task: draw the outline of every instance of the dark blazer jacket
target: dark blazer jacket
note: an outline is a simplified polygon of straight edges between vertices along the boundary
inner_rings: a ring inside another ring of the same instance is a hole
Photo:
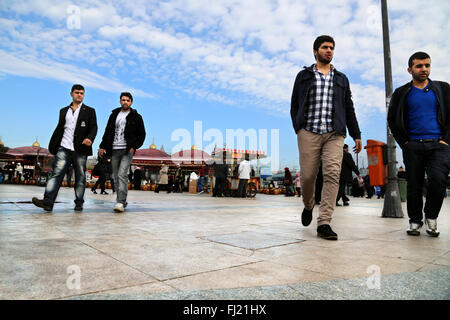
[[[87,138],[94,142],[98,130],[95,109],[83,104],[80,110],[74,134],[74,149],[76,153],[88,156],[92,155],[92,146],[82,145],[83,140]],[[64,132],[65,118],[68,111],[72,104],[61,109],[60,112],[59,121],[56,128],[53,133],[49,145],[49,152],[55,155],[60,147]]]
[[[126,118],[126,122],[124,136],[127,144],[126,149],[128,151],[132,148],[136,150],[140,148],[143,144],[146,136],[146,133],[143,120],[141,115],[135,110],[137,109],[130,108],[130,112]],[[106,150],[107,155],[112,156],[112,150],[115,133],[116,123],[116,119],[121,109],[120,107],[113,110],[109,118],[100,146],[100,148]]]
[[[347,127],[350,135],[353,139],[361,139],[361,134],[356,117],[348,79],[344,74],[334,68],[333,89],[333,104],[334,108],[333,121],[333,129],[337,132],[345,136]],[[306,105],[309,91],[315,80],[313,65],[299,72],[295,81],[291,99],[291,107],[290,111],[293,128],[296,133],[306,125]]]

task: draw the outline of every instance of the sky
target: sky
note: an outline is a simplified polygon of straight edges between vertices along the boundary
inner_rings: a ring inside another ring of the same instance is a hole
[[[348,76],[364,147],[369,139],[386,142],[386,114],[382,34],[380,1],[372,0],[278,0],[234,0],[100,1],[0,0],[0,111],[1,117],[0,136],[4,144],[11,148],[31,145],[37,138],[42,147],[47,147],[58,120],[59,109],[71,103],[70,88],[76,82],[87,88],[84,103],[96,109],[99,130],[94,143],[94,153],[98,148],[111,110],[118,107],[120,92],[129,90],[134,96],[133,106],[143,116],[147,134],[143,147],[147,148],[153,143],[170,153],[194,144],[209,153],[217,140],[212,138],[211,133],[221,133],[225,142],[227,129],[257,133],[257,146],[246,144],[245,149],[262,148],[279,167],[298,168],[298,147],[290,116],[290,101],[295,77],[301,69],[314,63],[312,45],[317,35],[332,35],[336,43],[333,65]],[[395,88],[411,80],[406,68],[409,56],[416,51],[426,51],[432,58],[431,79],[450,81],[449,36],[450,1],[444,0],[419,1],[388,0],[393,82]],[[367,166],[367,157],[364,149],[359,156],[359,166]],[[355,142],[348,135],[345,142],[352,148]],[[397,148],[397,160],[402,164],[401,151]],[[189,133],[189,140],[179,132]]]

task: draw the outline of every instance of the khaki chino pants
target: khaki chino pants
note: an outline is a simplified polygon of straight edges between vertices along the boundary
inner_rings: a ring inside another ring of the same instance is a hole
[[[323,184],[321,202],[319,209],[318,226],[326,224],[330,224],[336,203],[336,200],[339,188],[339,181],[343,154],[344,136],[335,132],[324,134],[317,134],[301,129],[297,133],[301,173],[301,183],[304,207],[309,210],[313,209],[315,202],[314,194],[315,190],[315,183],[321,160],[323,168]]]

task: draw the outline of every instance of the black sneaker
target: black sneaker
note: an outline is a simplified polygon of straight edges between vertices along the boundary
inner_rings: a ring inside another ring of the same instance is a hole
[[[42,208],[47,211],[52,211],[53,206],[48,204],[44,203],[44,201],[39,199],[35,197],[32,198],[32,203],[36,206]]]
[[[302,224],[303,226],[307,226],[311,223],[312,219],[312,215],[313,209],[309,210],[305,208],[304,209],[301,216]]]
[[[83,210],[83,206],[81,205],[76,205],[74,209],[76,211],[82,211]]]
[[[109,195],[106,191],[102,191],[101,194],[104,195]]]
[[[334,233],[330,226],[331,225],[326,224],[324,225],[318,226],[317,231],[318,238],[319,237],[329,240],[337,240],[338,238],[336,233]]]
[[[345,206],[349,206],[349,202],[344,202],[343,205]]]
[[[336,205],[337,207],[342,206],[340,203],[336,202]]]

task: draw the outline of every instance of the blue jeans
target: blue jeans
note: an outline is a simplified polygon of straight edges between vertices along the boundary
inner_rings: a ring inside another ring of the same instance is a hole
[[[203,191],[203,181],[204,177],[199,177],[197,181],[197,186],[200,192]]]
[[[425,214],[425,218],[430,219],[437,219],[446,193],[447,183],[447,178],[450,168],[450,147],[438,142],[424,142],[410,141],[403,147],[403,157],[406,169],[407,181],[407,211],[411,223],[416,223],[422,225],[423,214],[422,209]],[[427,189],[425,205],[423,207],[423,199],[422,195],[424,183],[424,178],[425,172],[427,175]]]
[[[82,206],[84,202],[84,196],[86,185],[86,178],[85,174],[86,170],[86,164],[87,156],[78,154],[75,152],[65,148],[59,147],[55,160],[53,164],[53,172],[46,185],[44,196],[44,203],[53,206],[60,188],[62,182],[66,174],[67,169],[72,162],[75,173],[75,194],[76,198],[74,201],[77,206]]]
[[[111,162],[113,173],[116,192],[116,202],[126,205],[126,202],[128,190],[128,174],[131,163],[133,156],[133,154],[123,149],[120,150],[113,150]]]

